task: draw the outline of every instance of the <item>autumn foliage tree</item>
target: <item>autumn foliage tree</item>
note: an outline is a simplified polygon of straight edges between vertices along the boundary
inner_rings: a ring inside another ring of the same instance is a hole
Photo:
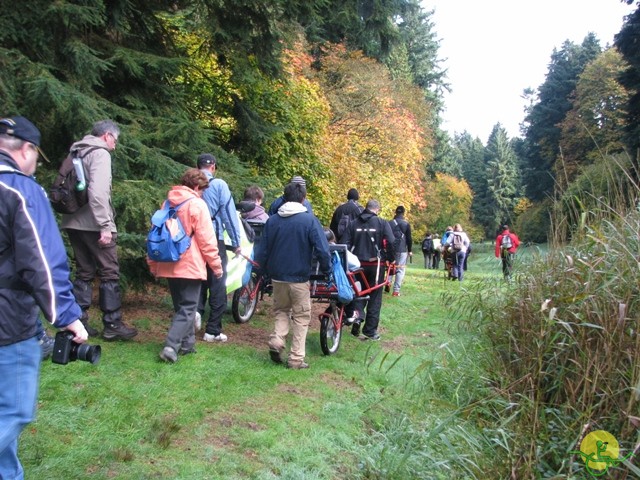
[[[396,205],[417,206],[424,205],[425,182],[424,177],[425,165],[428,161],[423,150],[425,143],[425,128],[407,105],[415,105],[418,95],[413,95],[411,90],[400,90],[395,88],[387,69],[377,61],[366,58],[361,52],[349,52],[341,45],[326,48],[316,78],[325,93],[331,109],[331,118],[326,135],[321,143],[319,158],[325,172],[321,200],[317,205],[317,212],[321,219],[327,220],[338,203],[345,201],[346,191],[352,187],[358,188],[362,199],[375,198],[381,201],[383,216],[391,217]],[[429,108],[422,99],[422,107]]]

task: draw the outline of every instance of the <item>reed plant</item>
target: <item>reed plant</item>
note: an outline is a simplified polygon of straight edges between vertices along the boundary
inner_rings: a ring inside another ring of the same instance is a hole
[[[511,466],[516,478],[572,478],[584,471],[584,463],[573,454],[586,434],[595,430],[607,430],[618,440],[623,453],[639,453],[640,347],[640,212],[637,207],[638,190],[634,173],[613,162],[608,167],[600,165],[592,170],[591,184],[594,188],[574,191],[554,212],[552,238],[549,251],[518,263],[513,281],[496,286],[488,283],[463,300],[460,307],[472,318],[480,321],[493,346],[498,368],[493,372],[492,383],[511,406],[502,413],[503,423],[515,434],[511,439]],[[623,478],[640,472],[630,461],[609,470],[609,475]],[[570,236],[570,243],[562,243]]]

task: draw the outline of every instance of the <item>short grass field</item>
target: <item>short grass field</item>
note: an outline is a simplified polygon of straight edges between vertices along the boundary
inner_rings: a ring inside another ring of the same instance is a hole
[[[365,342],[352,336],[346,326],[338,353],[324,357],[319,344],[317,315],[325,306],[316,304],[307,341],[308,370],[294,371],[271,363],[266,344],[272,325],[270,297],[259,303],[258,312],[248,324],[235,324],[229,312],[224,318],[224,329],[230,340],[225,344],[208,344],[198,339],[196,354],[183,357],[175,364],[165,364],[158,358],[172,313],[169,297],[162,285],[150,285],[145,294],[128,292],[124,308],[126,321],[141,330],[133,341],[112,343],[91,339],[102,346],[102,359],[96,366],[78,360],[65,366],[45,362],[42,367],[37,420],[26,429],[20,438],[20,455],[28,479],[322,479],[488,478],[486,474],[500,471],[500,429],[473,411],[487,392],[483,372],[490,361],[471,319],[448,307],[447,297],[472,294],[474,279],[495,279],[495,289],[502,288],[502,274],[490,244],[475,246],[464,283],[445,281],[444,270],[424,270],[422,256],[418,251],[408,269],[400,298],[384,294],[379,342]],[[98,311],[92,311],[92,325],[99,327]]]

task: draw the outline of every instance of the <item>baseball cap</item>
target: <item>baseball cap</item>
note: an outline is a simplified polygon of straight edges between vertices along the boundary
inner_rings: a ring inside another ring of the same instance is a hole
[[[204,154],[200,154],[197,158],[197,164],[198,166],[209,165],[216,165],[217,162],[215,157],[211,154],[207,153],[202,153]]]
[[[40,146],[40,141],[41,137],[40,132],[34,124],[24,117],[20,116],[10,117],[0,119],[0,133],[5,134],[19,138],[33,144],[38,147]]]
[[[29,120],[22,116],[15,116],[0,119],[0,134],[4,134],[15,137],[35,145],[40,154],[46,162],[50,162],[40,147],[41,135],[39,129]]]

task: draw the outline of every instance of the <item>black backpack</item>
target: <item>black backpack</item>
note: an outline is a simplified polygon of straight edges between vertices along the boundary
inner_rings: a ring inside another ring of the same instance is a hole
[[[80,157],[78,148],[71,150],[62,163],[59,169],[58,174],[48,194],[51,205],[56,212],[64,214],[73,214],[88,202],[88,195],[86,183],[80,180],[77,169],[74,165],[74,160],[79,166],[78,168],[84,177],[84,171],[81,159],[93,151],[104,147],[95,146],[87,149]]]
[[[433,253],[433,242],[432,238],[425,238],[422,243],[421,249],[426,253]]]
[[[393,224],[392,230],[394,234],[395,238],[394,245],[394,252],[398,252],[406,248],[406,244],[405,233],[403,232],[399,222],[394,219]]]
[[[340,239],[347,230],[348,229],[352,219],[350,215],[348,214],[342,214],[337,227],[337,232],[335,232],[337,235],[337,239]]]

